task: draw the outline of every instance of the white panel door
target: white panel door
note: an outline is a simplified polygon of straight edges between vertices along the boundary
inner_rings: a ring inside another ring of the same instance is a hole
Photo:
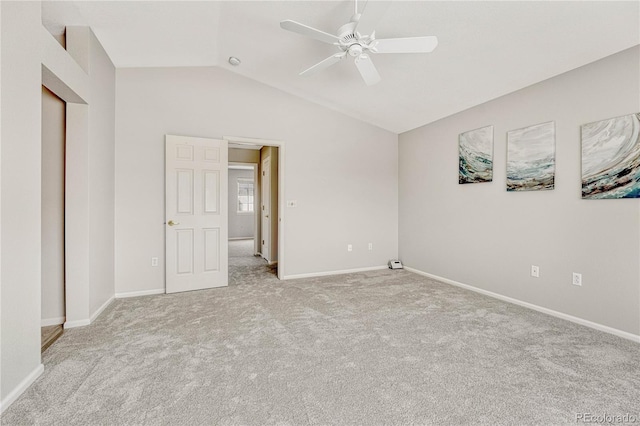
[[[165,180],[166,190],[165,207],[166,273],[166,292],[170,293],[228,286],[228,160],[227,141],[180,136],[166,135]]]
[[[270,237],[271,230],[270,221],[271,188],[270,171],[270,159],[269,157],[262,160],[261,183],[261,255],[265,260],[270,261],[270,250],[271,246]]]

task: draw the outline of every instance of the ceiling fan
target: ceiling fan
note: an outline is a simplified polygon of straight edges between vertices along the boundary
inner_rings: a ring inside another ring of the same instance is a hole
[[[384,14],[390,2],[385,2],[369,0],[362,13],[358,13],[358,7],[357,0],[355,0],[355,14],[351,17],[350,21],[339,28],[336,35],[325,32],[291,20],[285,20],[280,23],[281,28],[337,46],[340,51],[301,72],[299,76],[310,76],[339,62],[348,55],[355,58],[354,62],[363,79],[367,85],[374,85],[381,80],[380,76],[370,57],[370,53],[428,53],[434,50],[438,44],[437,37],[433,36],[383,39],[375,39],[374,26]]]

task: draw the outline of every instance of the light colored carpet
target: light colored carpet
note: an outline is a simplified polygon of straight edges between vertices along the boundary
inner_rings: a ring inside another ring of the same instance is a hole
[[[229,242],[229,286],[235,286],[247,282],[259,282],[264,278],[274,278],[276,275],[276,267],[267,263],[262,257],[253,255],[254,249],[254,244],[253,240],[235,240]]]
[[[205,291],[117,300],[90,326],[69,330],[43,354],[45,373],[2,415],[2,425],[48,424],[71,425],[116,424],[238,424],[249,425],[276,424],[506,424],[576,424],[576,413],[640,416],[640,345],[635,343],[441,283],[404,271],[384,270],[321,278],[278,281],[263,263],[243,267],[255,270],[243,277],[235,268],[233,286]]]

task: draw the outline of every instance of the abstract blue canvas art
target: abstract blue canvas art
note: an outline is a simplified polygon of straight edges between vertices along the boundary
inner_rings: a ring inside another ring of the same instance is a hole
[[[581,130],[582,142],[582,199],[640,198],[640,113],[637,113],[591,123],[583,125]]]
[[[554,189],[555,179],[555,122],[547,122],[507,132],[507,191],[517,191],[550,190]]]
[[[487,182],[491,182],[493,175],[493,126],[488,126],[466,132],[459,134],[459,184]]]

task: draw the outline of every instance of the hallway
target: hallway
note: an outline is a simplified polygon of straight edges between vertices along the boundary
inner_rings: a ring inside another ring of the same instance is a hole
[[[253,239],[247,239],[245,240],[235,240],[229,241],[229,286],[233,286],[249,284],[258,284],[265,283],[269,281],[276,280],[277,265],[268,265],[266,261],[259,256],[254,256],[254,243]]]

